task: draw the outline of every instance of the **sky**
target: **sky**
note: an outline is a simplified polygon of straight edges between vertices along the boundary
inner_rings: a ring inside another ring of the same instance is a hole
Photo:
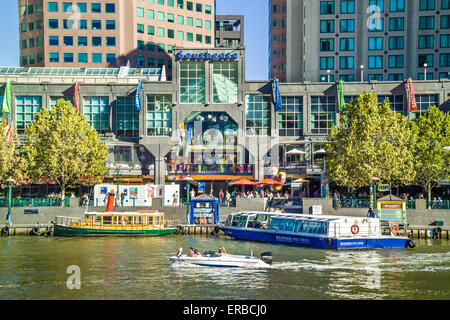
[[[249,81],[252,80],[268,80],[268,0],[216,0],[216,14],[225,14],[244,15],[244,42],[246,50],[246,72],[245,79]],[[2,10],[0,12],[0,66],[19,66],[19,30],[17,0],[0,0]]]

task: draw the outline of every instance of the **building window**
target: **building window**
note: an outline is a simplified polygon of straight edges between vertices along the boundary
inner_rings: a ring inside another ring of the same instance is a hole
[[[158,11],[157,14],[157,20],[161,21],[165,21],[165,13],[163,12]]]
[[[383,50],[383,37],[369,37],[368,40],[368,49],[371,50]]]
[[[58,2],[48,2],[48,12],[58,12]]]
[[[423,67],[425,62],[426,64],[427,62],[427,67],[433,67],[434,65],[434,54],[421,54],[419,55],[418,56],[418,67]]]
[[[26,66],[28,63],[28,57],[26,56],[22,56],[21,60],[21,64],[22,66]]]
[[[193,3],[191,1],[187,1],[186,4],[186,9],[190,11],[193,11]]]
[[[441,30],[442,29],[449,29],[450,27],[450,16],[448,15],[444,15],[446,16],[441,16],[440,21]],[[434,29],[434,26],[433,27]]]
[[[320,70],[330,70],[334,69],[334,57],[320,57]]]
[[[440,48],[449,48],[450,46],[450,34],[446,34],[444,35],[440,35]]]
[[[39,96],[16,96],[15,107],[16,113],[15,117],[16,121],[16,126],[18,134],[24,134],[25,130],[25,127],[29,124],[34,120],[34,116],[39,112],[42,106],[42,98]]]
[[[404,37],[402,36],[396,36],[394,37],[389,37],[389,50],[400,50],[404,48]]]
[[[381,74],[369,74],[368,76],[368,80],[371,81],[383,81],[383,75]]]
[[[109,114],[110,109],[109,106],[109,101],[108,97],[85,97],[83,101],[83,113],[85,116],[88,123],[96,130],[100,133],[105,133],[110,131]]]
[[[369,4],[370,10],[371,13],[380,12],[384,12],[384,0],[369,0]]]
[[[372,18],[374,19],[369,19],[369,25],[368,23],[369,31],[372,32],[380,32],[384,30],[384,18]]]
[[[165,37],[165,29],[160,27],[158,27],[157,30],[157,36],[160,37]]]
[[[184,32],[182,31],[177,31],[177,39],[180,40],[184,40]]]
[[[334,39],[320,39],[320,51],[325,51],[323,52],[330,51],[334,51]]]
[[[388,57],[388,64],[389,68],[403,68],[404,64],[403,63],[403,55],[392,55]]]
[[[419,117],[429,109],[430,107],[439,105],[438,100],[439,102],[438,95],[436,94],[416,94],[416,100],[417,108],[418,110],[411,113],[412,120]]]
[[[177,15],[177,24],[184,25],[184,16],[180,15]]]
[[[113,3],[106,3],[105,6],[105,12],[108,13],[115,13],[115,4]]]
[[[334,20],[321,20],[320,23],[320,32],[323,33],[330,33],[334,32]]]
[[[148,95],[147,98],[147,136],[166,136],[172,134],[172,95]]]
[[[434,10],[435,8],[435,0],[420,0],[420,10]]]
[[[92,37],[92,46],[96,46],[95,47],[103,45],[101,43],[101,37]]]
[[[388,74],[388,80],[391,81],[401,81],[405,78],[403,78],[403,73],[400,73],[396,74]]]
[[[211,8],[211,6],[209,5],[205,5],[205,14],[211,14],[212,13]]]
[[[197,17],[196,22],[196,27],[198,28],[202,28],[202,22],[203,24],[202,19],[198,19]]]
[[[403,12],[405,9],[405,0],[390,0],[390,11],[393,12]]]
[[[72,3],[70,2],[63,2],[63,12],[70,12],[74,11],[72,9]]]
[[[48,21],[48,25],[49,29],[57,29],[59,28],[58,23],[58,19],[49,19]],[[26,27],[26,24],[25,25]]]
[[[91,6],[91,12],[94,13],[101,13],[101,3],[92,3]]]
[[[71,36],[64,36],[63,39],[64,46],[73,46],[73,37]]]
[[[350,82],[355,81],[354,76],[353,74],[348,74],[346,75],[340,75],[339,78],[340,79],[346,82]]]
[[[49,45],[52,46],[59,46],[59,37],[57,36],[49,36]]]
[[[78,36],[78,46],[87,46],[88,44],[88,40],[86,36]]]
[[[303,135],[303,97],[282,97],[283,109],[277,112],[278,117],[279,131],[279,136],[299,136]]]
[[[59,53],[49,53],[49,62],[59,63]]]
[[[155,43],[153,42],[148,42],[147,45],[147,50],[150,51],[155,51]]]
[[[167,2],[167,6],[170,7],[174,7],[174,0],[168,0]]]
[[[345,57],[346,56],[342,56],[339,58],[340,68],[341,69],[353,69],[354,67],[354,58],[353,56],[349,56]]]
[[[342,19],[340,22],[340,32],[354,32],[354,19]]]
[[[78,28],[81,29],[87,30],[87,20],[78,20]]]
[[[177,0],[177,8],[182,9],[184,8],[184,0]]]
[[[419,36],[419,49],[430,49],[434,48],[434,35],[426,35],[422,36]]]
[[[400,31],[404,30],[404,18],[402,17],[397,17],[393,18],[390,18],[389,21],[389,31]]]
[[[429,30],[434,29],[434,22],[435,20],[434,16],[421,16],[423,17],[419,17],[419,29],[422,30]],[[441,16],[441,29],[442,27],[442,18],[445,16]]]
[[[105,22],[105,26],[106,30],[115,30],[116,28],[115,20],[106,20]]]
[[[88,63],[88,54],[86,53],[78,53],[78,62],[81,63]]]
[[[237,68],[238,66],[237,62],[215,62],[213,65],[213,103],[228,103],[233,104],[237,103],[238,87],[238,72]]]
[[[139,113],[135,107],[135,101],[134,97],[118,97],[117,100],[116,116],[117,126],[117,137],[123,138],[132,137],[139,137]]]
[[[180,103],[205,103],[205,64],[202,62],[180,62]]]
[[[441,9],[443,10],[450,9],[450,0],[441,0]]]
[[[138,22],[137,27],[137,33],[139,33],[143,34],[145,32],[145,28],[143,24],[139,24]]]
[[[137,49],[144,50],[145,48],[145,42],[142,40],[137,40]]]
[[[446,53],[441,53],[439,59],[440,57],[440,67],[450,67],[450,54]]]
[[[174,14],[168,13],[167,16],[167,21],[170,23],[174,23]]]
[[[155,35],[154,26],[152,26],[148,25],[147,28],[147,34],[150,35]]]
[[[155,17],[154,10],[148,9],[147,10],[147,18],[150,19],[154,19]]]
[[[377,98],[379,104],[380,104],[387,99],[389,100],[390,108],[391,106],[392,111],[397,112],[403,114],[404,110],[404,96],[402,95],[378,95]],[[397,80],[401,80],[403,79],[399,79]]]
[[[340,13],[343,14],[350,14],[355,13],[355,1],[353,0],[341,0],[340,3]]]
[[[189,26],[193,26],[193,18],[191,17],[186,17],[186,24]]]
[[[175,38],[175,34],[173,29],[167,29],[167,37],[173,39]]]
[[[321,1],[320,4],[320,14],[334,14],[335,10],[335,1]]]
[[[202,6],[202,4],[198,3],[196,3],[196,12],[202,12],[203,11]]]
[[[271,134],[271,99],[270,95],[247,95],[246,114],[246,135],[265,135],[267,136]]]
[[[336,102],[334,96],[311,96],[311,133],[316,134],[328,134],[329,129],[336,123]]]
[[[368,59],[368,68],[371,69],[379,69],[383,68],[383,56],[369,56]]]
[[[92,53],[92,62],[95,63],[102,63],[102,54],[100,53]]]

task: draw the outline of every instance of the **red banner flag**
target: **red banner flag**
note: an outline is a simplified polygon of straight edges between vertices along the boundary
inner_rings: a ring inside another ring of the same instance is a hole
[[[12,123],[11,123],[7,125],[5,129],[5,134],[7,138],[7,142],[10,143],[12,142]]]
[[[410,78],[409,77],[408,82],[410,94],[410,112],[416,111],[418,110],[416,102],[415,94],[412,83],[412,79]]]
[[[79,82],[76,82],[74,92],[74,105],[77,112],[79,111],[78,107],[78,103],[79,87]]]

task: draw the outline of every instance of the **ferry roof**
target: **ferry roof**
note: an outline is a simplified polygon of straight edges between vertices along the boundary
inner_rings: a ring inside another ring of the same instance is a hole
[[[85,215],[98,215],[96,216],[103,215],[111,216],[118,215],[116,216],[129,215],[140,215],[145,216],[160,215],[164,215],[164,213],[162,212],[85,212]]]
[[[374,219],[379,220],[376,218],[359,217],[351,216],[345,216],[323,215],[319,215],[301,214],[283,213],[279,213],[259,211],[243,211],[241,212],[232,213],[231,215],[237,215],[242,214],[246,215],[257,214],[263,214],[275,217],[286,218],[305,219],[309,220],[326,221],[336,221],[346,219],[352,220],[369,219]]]

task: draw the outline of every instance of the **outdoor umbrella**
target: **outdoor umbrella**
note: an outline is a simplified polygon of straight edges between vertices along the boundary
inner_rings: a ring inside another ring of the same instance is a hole
[[[310,181],[302,178],[298,178],[298,179],[292,181],[292,182],[297,183],[303,183],[308,182]]]
[[[249,180],[244,178],[245,179],[242,179],[229,183],[229,185],[254,185],[255,183]]]
[[[283,184],[279,182],[271,179],[265,178],[267,179],[264,179],[260,181],[253,183],[256,185],[281,185]]]
[[[297,148],[291,150],[287,152],[285,153],[287,154],[306,154],[306,152],[299,149],[295,149]]]

